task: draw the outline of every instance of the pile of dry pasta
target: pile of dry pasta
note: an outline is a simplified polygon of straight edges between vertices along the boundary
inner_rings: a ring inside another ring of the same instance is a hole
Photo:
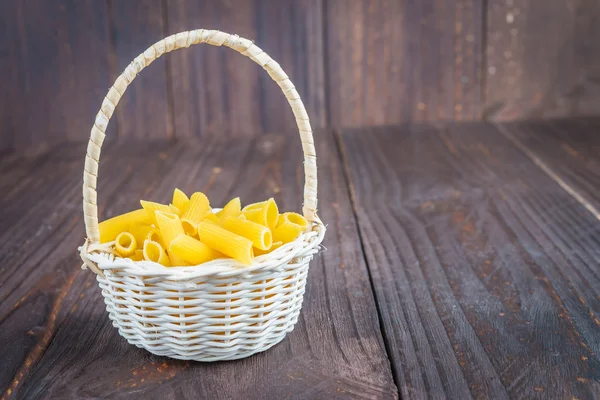
[[[159,263],[167,267],[174,266],[191,266],[221,258],[231,258],[249,266],[256,255],[267,254],[284,244],[295,240],[308,226],[307,220],[297,213],[289,212],[279,214],[277,205],[273,199],[248,205],[242,209],[240,199],[235,198],[228,202],[221,211],[214,212],[207,197],[202,192],[196,192],[189,197],[181,190],[175,188],[172,203],[167,205],[141,200],[142,208],[99,223],[101,244],[114,242],[114,253],[118,256],[136,261],[146,260]]]

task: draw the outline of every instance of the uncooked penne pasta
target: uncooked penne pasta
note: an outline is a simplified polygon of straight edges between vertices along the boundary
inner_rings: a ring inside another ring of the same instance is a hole
[[[216,250],[214,250],[198,240],[186,235],[180,235],[171,242],[168,251],[171,257],[174,255],[188,262],[192,265],[197,265],[219,258],[224,257],[224,255]]]
[[[165,246],[164,241],[161,234],[159,229],[157,228],[152,228],[148,233],[145,240],[149,240],[154,241],[158,243],[164,248]]]
[[[254,258],[253,251],[252,241],[248,239],[227,230],[211,222],[201,222],[198,228],[198,232],[201,242],[207,245],[207,246],[247,265],[251,264]]]
[[[202,192],[195,192],[190,198],[189,204],[181,214],[181,221],[186,234],[194,236],[196,234],[198,225],[211,210],[208,198]]]
[[[129,232],[122,232],[115,238],[115,248],[119,254],[123,257],[129,257],[134,253],[137,248],[137,242],[135,237]]]
[[[278,219],[278,225],[281,218],[286,219],[290,222],[297,224],[301,226],[304,231],[309,225],[308,221],[301,215],[297,213],[293,212],[286,212],[282,214],[281,213]]]
[[[251,221],[258,223],[271,229],[275,228],[279,212],[277,205],[273,198],[263,202],[254,203],[244,207],[243,212],[246,218]]]
[[[233,217],[237,216],[241,214],[241,202],[239,197],[238,197],[231,200],[216,214],[218,218],[224,219],[228,217]]]
[[[157,223],[155,213],[155,211],[159,210],[160,211],[170,213],[172,212],[168,205],[152,202],[141,200],[140,202],[144,210],[146,210],[150,219],[152,224],[156,224]]]
[[[247,220],[241,220],[235,217],[226,217],[223,222],[223,228],[246,238],[252,241],[254,247],[261,250],[266,250],[270,248],[272,244],[272,235],[270,229],[258,223]]]
[[[104,221],[99,224],[100,238],[100,242],[103,243],[114,241],[119,233],[129,230],[130,226],[137,224],[150,224],[151,221],[146,211],[142,209],[140,209],[114,217]]]
[[[185,210],[187,207],[190,201],[188,197],[184,192],[179,189],[175,189],[174,192],[173,197],[172,204],[180,210]]]
[[[273,241],[280,241],[284,243],[288,243],[294,240],[302,233],[303,229],[301,225],[291,222],[289,218],[283,214],[279,216],[277,225],[273,232]]]
[[[283,244],[284,243],[280,241],[278,242],[274,242],[270,248],[266,250],[255,249],[254,252],[256,257],[257,256],[262,255],[270,253],[274,250],[282,246]]]
[[[148,235],[151,230],[155,229],[151,225],[145,224],[132,224],[127,231],[131,233],[135,238],[138,245],[142,245],[145,240],[149,238]]]
[[[140,261],[144,260],[143,250],[140,249],[136,249],[133,255],[132,254],[129,258],[134,261]]]
[[[182,258],[172,253],[167,252],[171,263],[171,266],[190,266],[193,264],[188,262]],[[179,235],[182,236],[188,237],[190,236],[184,235]]]
[[[208,213],[203,220],[204,221],[206,221],[217,224],[218,225],[222,225],[222,223],[223,221],[216,215],[212,213]]]
[[[179,208],[172,204],[169,205],[170,212],[175,214],[179,216],[181,212]]]
[[[159,243],[149,240],[145,240],[143,248],[143,253],[144,259],[148,261],[152,261],[160,264],[164,266],[171,266],[170,261],[165,251]]]
[[[170,246],[171,241],[175,239],[176,237],[185,233],[181,222],[178,215],[168,212],[158,211],[158,209],[155,213],[158,226],[160,230],[161,235],[166,248]]]

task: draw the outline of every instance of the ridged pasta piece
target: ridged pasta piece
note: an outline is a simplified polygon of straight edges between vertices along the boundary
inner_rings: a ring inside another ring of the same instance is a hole
[[[151,223],[156,225],[157,221],[156,220],[155,211],[159,210],[160,211],[168,213],[172,212],[168,205],[147,201],[141,200],[140,202],[144,210],[146,210],[151,221]]]
[[[130,226],[137,224],[150,224],[151,221],[146,211],[142,209],[140,209],[114,217],[104,221],[99,224],[100,238],[100,242],[103,243],[114,241],[119,233],[129,230]]]
[[[283,244],[283,242],[279,241],[278,242],[274,242],[270,248],[266,250],[255,249],[254,252],[255,256],[263,255],[266,254],[270,253],[274,250],[282,246]]]
[[[243,209],[243,213],[248,220],[258,223],[271,229],[275,228],[279,212],[277,205],[273,198],[270,198],[269,200],[261,202],[248,205]]]
[[[224,257],[224,255],[216,250],[213,249],[198,240],[186,235],[180,235],[171,242],[168,251],[170,256],[174,255],[186,261],[192,265],[198,265],[215,259]]]
[[[229,231],[211,222],[200,222],[198,230],[200,241],[209,247],[222,253],[249,266],[252,262],[254,257],[253,250],[252,241]]]
[[[214,223],[218,225],[222,225],[222,221],[216,214],[210,213],[206,215],[203,221],[206,221]]]
[[[159,229],[153,227],[148,233],[146,237],[147,241],[148,240],[154,241],[158,243],[164,248],[166,247],[161,233]]]
[[[174,205],[173,204],[169,204],[169,206],[170,212],[175,214],[179,216],[181,213],[180,209]]]
[[[193,265],[182,258],[168,251],[167,250],[167,254],[170,260],[171,264],[171,266],[190,266]],[[190,236],[184,235],[179,235],[182,236],[188,237]]]
[[[272,235],[270,229],[258,223],[247,220],[242,220],[235,217],[226,217],[223,222],[223,228],[246,238],[252,241],[254,247],[261,250],[265,250],[270,248],[272,244]]]
[[[239,196],[229,201],[223,208],[223,209],[216,213],[216,216],[222,219],[229,217],[235,217],[241,214],[241,202]]]
[[[115,238],[115,248],[122,257],[129,257],[134,253],[137,248],[137,242],[135,237],[129,232],[122,232]]]
[[[169,247],[172,240],[173,240],[178,236],[185,233],[181,221],[177,215],[169,212],[155,211],[157,223],[166,249]]]
[[[156,262],[162,265],[167,267],[171,266],[170,261],[165,251],[162,246],[158,243],[150,240],[145,240],[143,248],[143,255],[145,260],[150,261]]]
[[[140,261],[144,260],[143,250],[140,249],[136,249],[133,255],[132,254],[129,258],[134,261]]]
[[[208,198],[202,192],[195,192],[190,198],[189,204],[181,214],[181,221],[186,234],[193,236],[197,233],[197,229],[198,225],[211,210]]]
[[[154,229],[151,225],[145,224],[132,224],[129,229],[128,232],[130,232],[135,238],[138,244],[138,245],[142,245],[145,240],[148,239],[148,235],[151,230]]]
[[[288,243],[294,241],[302,233],[303,229],[301,225],[291,222],[289,218],[283,214],[279,216],[277,225],[273,232],[273,241],[280,241],[284,243]]]
[[[308,221],[301,215],[297,213],[293,212],[284,212],[286,213],[281,214],[278,219],[278,224],[281,219],[282,218],[286,219],[290,222],[297,224],[301,226],[304,231],[309,225]]]
[[[187,195],[182,191],[181,190],[176,188],[174,191],[173,197],[172,204],[180,210],[185,210],[187,207],[190,201]]]

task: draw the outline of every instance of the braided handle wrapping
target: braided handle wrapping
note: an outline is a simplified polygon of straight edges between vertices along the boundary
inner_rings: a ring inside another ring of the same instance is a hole
[[[281,68],[279,64],[251,41],[238,36],[214,30],[199,29],[172,35],[154,44],[132,61],[111,87],[103,101],[92,128],[85,161],[83,191],[83,200],[84,220],[88,239],[91,244],[99,243],[98,211],[97,204],[97,187],[98,165],[107,125],[120,99],[139,72],[165,53],[196,44],[205,43],[216,46],[226,46],[248,57],[265,69],[282,90],[293,111],[300,134],[304,156],[304,164],[305,180],[303,214],[308,221],[320,223],[317,213],[317,176],[316,157],[312,132],[308,115],[298,93],[289,78]]]

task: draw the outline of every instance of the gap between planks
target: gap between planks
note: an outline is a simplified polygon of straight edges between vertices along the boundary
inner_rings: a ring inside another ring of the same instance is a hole
[[[362,256],[365,263],[370,287],[372,291],[379,325],[389,366],[392,374],[392,380],[397,389],[398,398],[401,398],[400,389],[400,383],[397,377],[399,376],[397,369],[391,358],[391,350],[389,344],[389,339],[383,321],[383,316],[377,292],[375,288],[368,259],[365,248],[363,235],[358,218],[358,210],[351,179],[346,155],[341,138],[341,130],[334,127],[331,131],[333,135],[334,143],[341,165],[343,174],[354,219],[355,226],[359,239]]]
[[[576,191],[573,187],[566,182],[532,151],[518,139],[504,126],[498,123],[493,123],[493,126],[505,137],[510,141],[530,159],[547,175],[554,181],[578,202],[588,210],[596,219],[600,221],[600,211],[583,196]]]

